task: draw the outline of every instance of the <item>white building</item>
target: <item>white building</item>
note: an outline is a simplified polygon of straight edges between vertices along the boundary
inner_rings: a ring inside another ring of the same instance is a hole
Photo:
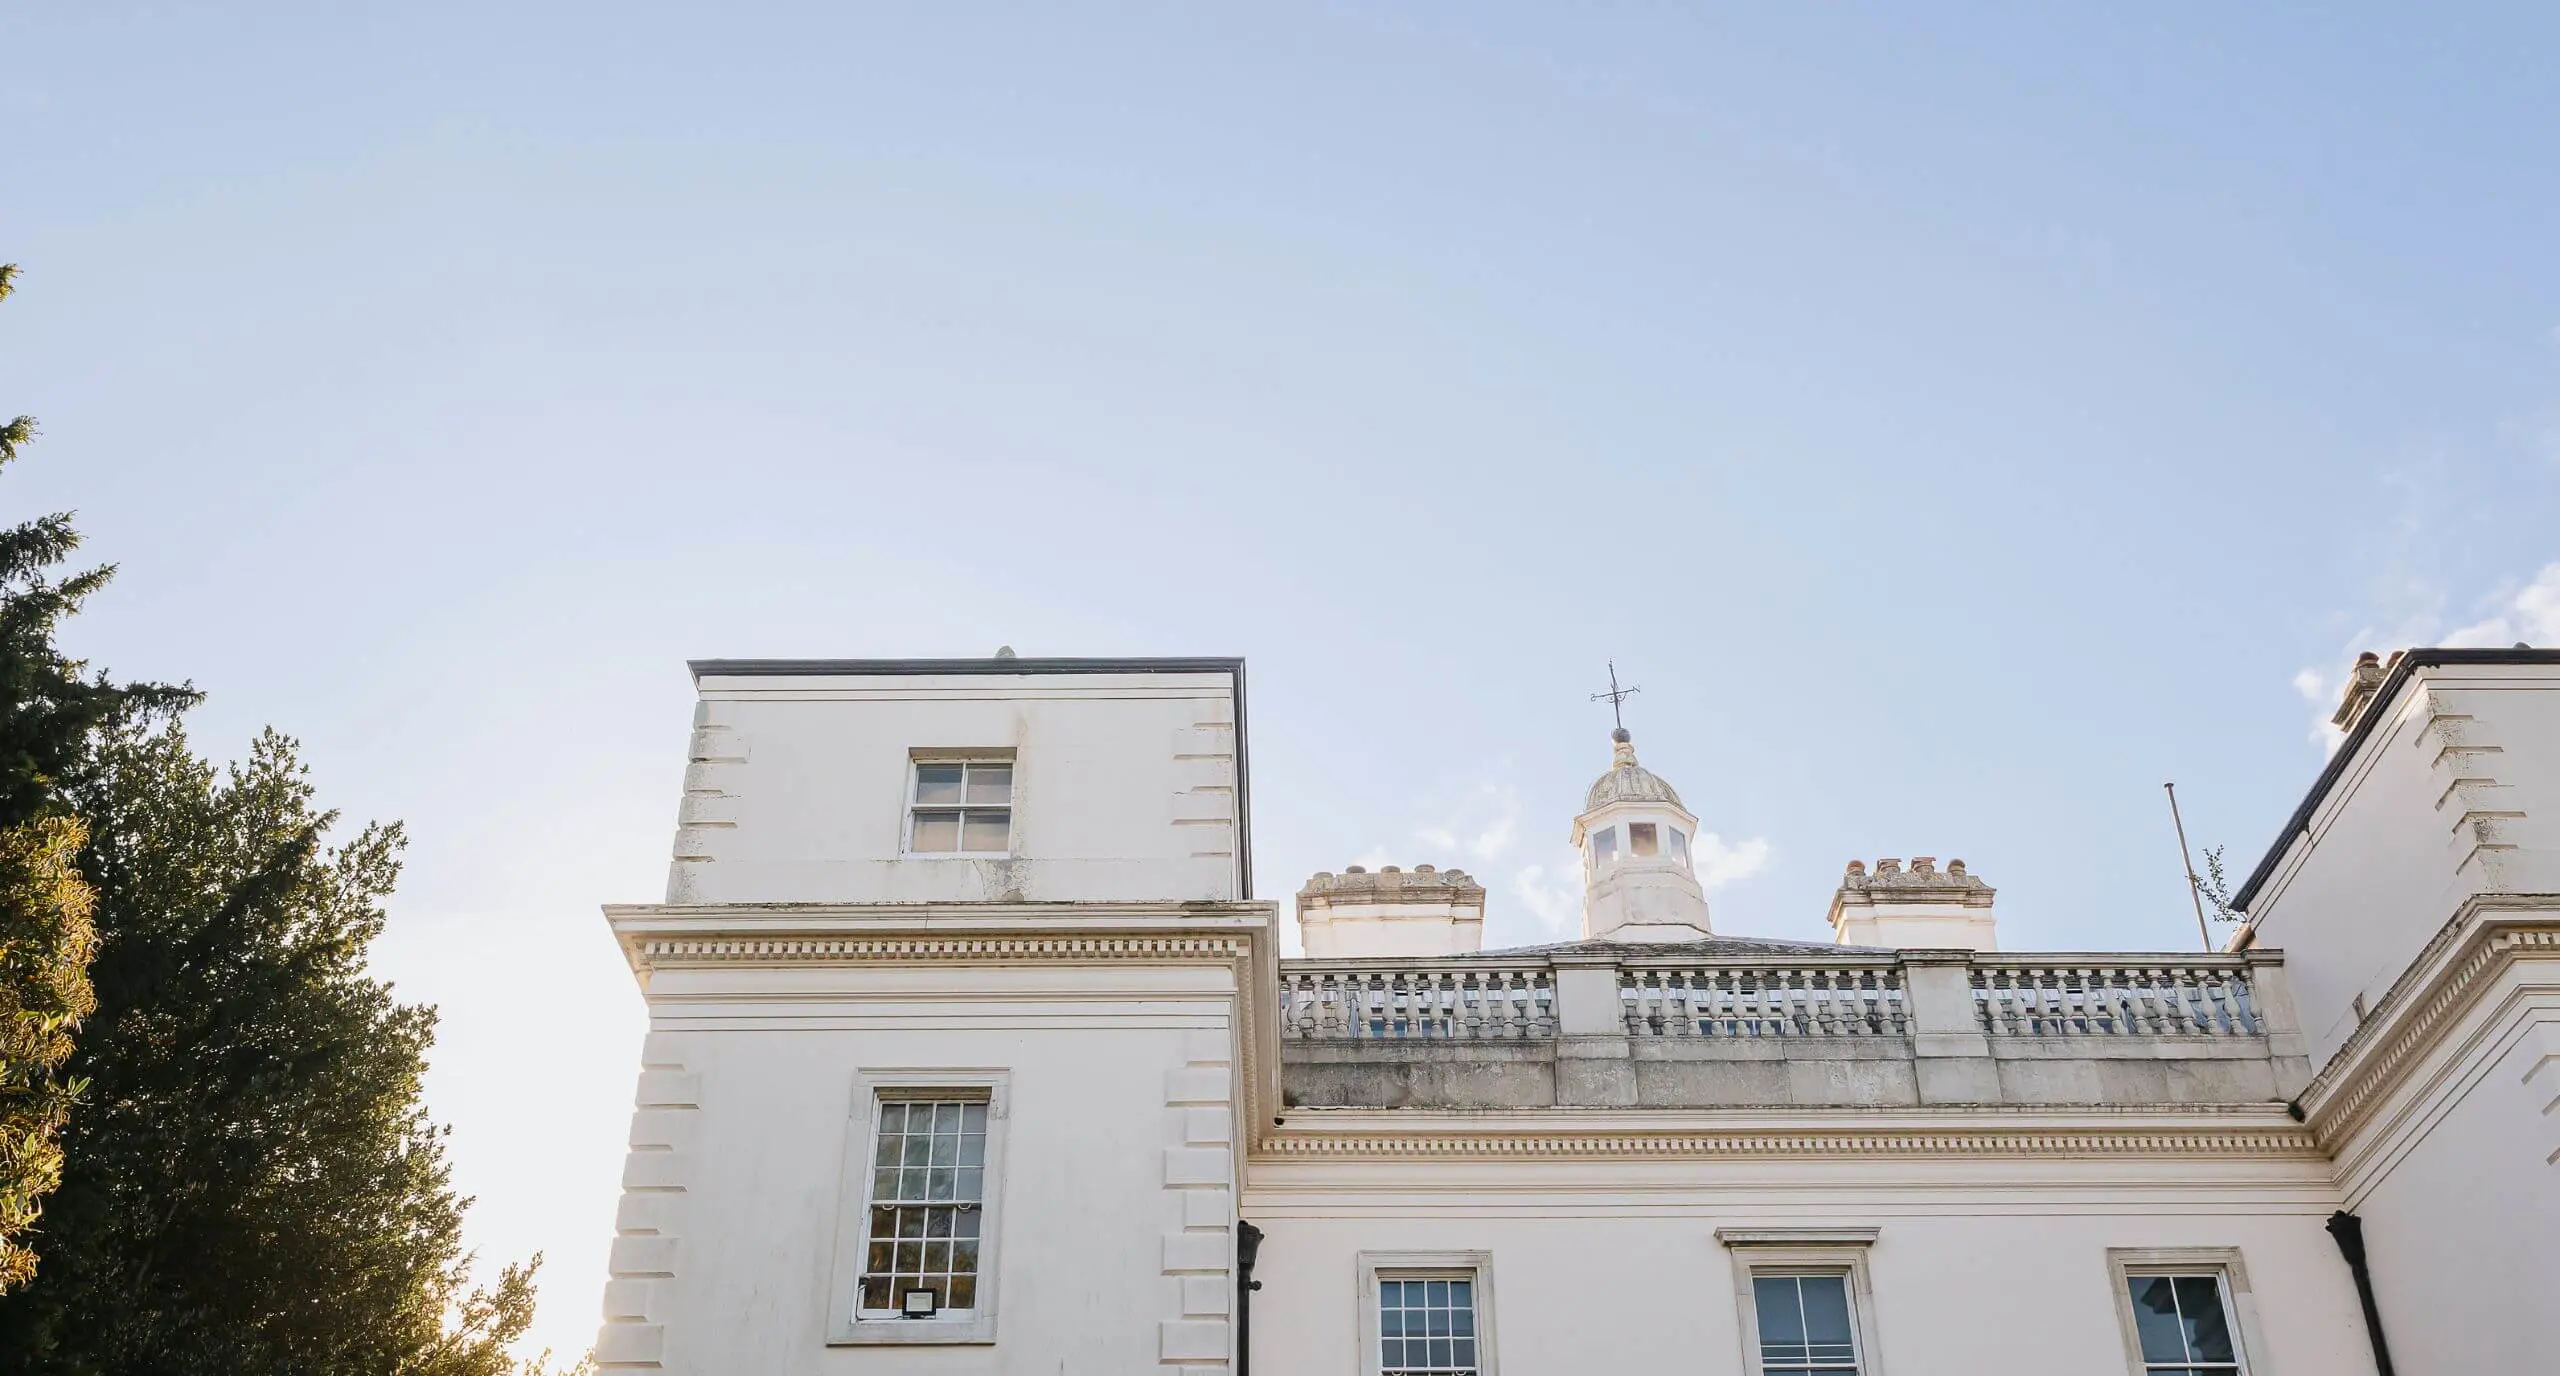
[[[1483,952],[1484,890],[1461,873],[1421,868],[1315,876],[1298,897],[1306,958],[1278,958],[1278,905],[1253,893],[1243,664],[1227,660],[698,662],[699,702],[666,903],[606,910],[651,1009],[598,1360],[605,1369],[798,1376],[840,1373],[1265,1376],[2080,1372],[2349,1376],[2386,1370],[2381,1340],[2409,1374],[2560,1371],[2560,872],[2560,651],[2419,650],[2364,667],[2340,713],[2346,740],[2241,895],[2248,919],[2226,954],[2001,953],[1990,888],[1955,860],[1852,864],[1832,903],[1833,946],[1719,934],[1688,860],[1697,821],[1622,734],[1570,831],[1585,860],[1585,940]]]

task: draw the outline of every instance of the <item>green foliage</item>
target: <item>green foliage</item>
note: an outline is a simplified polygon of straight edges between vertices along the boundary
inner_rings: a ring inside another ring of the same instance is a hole
[[[98,896],[97,1007],[71,1063],[91,1086],[64,1136],[66,1170],[50,1211],[48,1255],[35,1283],[0,1304],[0,1347],[27,1376],[339,1374],[397,1376],[514,1376],[507,1350],[532,1320],[534,1262],[508,1269],[492,1290],[472,1291],[442,1131],[427,1118],[420,1093],[434,1010],[400,1003],[364,967],[400,867],[401,829],[371,824],[331,846],[335,814],[319,810],[293,742],[270,731],[228,772],[196,757],[174,726],[111,732],[98,772],[75,792],[92,834],[83,860]]]
[[[2237,924],[2244,916],[2234,907],[2231,887],[2226,876],[2223,846],[2214,846],[2202,850],[2207,874],[2194,880],[2197,890],[2214,911],[2214,921]]]
[[[70,1028],[95,1006],[86,972],[96,935],[90,917],[94,897],[73,863],[85,836],[76,819],[47,816],[0,832],[0,1292],[22,1286],[35,1272],[35,1252],[16,1240],[29,1234],[44,1198],[60,1180],[61,1158],[56,1136],[82,1086],[53,1074],[72,1051]]]
[[[113,575],[107,567],[55,578],[54,571],[80,544],[68,513],[54,513],[0,531],[0,1295],[24,1284],[35,1268],[36,1255],[27,1242],[62,1167],[57,1136],[80,1088],[58,1072],[72,1049],[72,1033],[93,1004],[86,972],[94,940],[90,889],[72,862],[85,837],[63,794],[90,771],[101,729],[114,720],[173,709],[193,697],[186,689],[114,684],[61,653],[54,642],[61,624]],[[36,433],[33,418],[21,415],[0,425],[0,467],[14,460]],[[18,271],[15,264],[0,264],[0,300],[14,292]]]

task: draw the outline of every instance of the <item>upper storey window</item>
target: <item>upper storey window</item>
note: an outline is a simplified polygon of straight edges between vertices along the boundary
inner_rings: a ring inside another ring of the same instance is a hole
[[[1011,847],[1013,764],[1008,760],[917,760],[915,766],[906,850],[917,854],[1007,854]]]

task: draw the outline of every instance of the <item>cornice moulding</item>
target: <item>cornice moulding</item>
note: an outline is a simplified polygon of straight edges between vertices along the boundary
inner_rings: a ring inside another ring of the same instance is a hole
[[[2040,1157],[2225,1156],[2298,1160],[2323,1159],[2310,1130],[2292,1122],[2280,1105],[2266,1104],[2212,1108],[2038,1111],[1962,1106],[1935,1113],[1904,1111],[1785,1115],[1682,1112],[1597,1114],[1571,1119],[1552,1111],[1511,1115],[1471,1115],[1405,1122],[1372,1110],[1327,1121],[1293,1109],[1283,1130],[1264,1133],[1255,1144],[1255,1157],[1271,1161],[1320,1160],[1797,1157]]]
[[[2507,967],[2524,960],[2560,960],[2560,895],[2484,895],[2467,900],[2296,1100],[2322,1145],[2332,1151],[2362,1128]]]
[[[608,905],[606,917],[636,974],[667,965],[807,963],[895,963],[1243,960],[1267,945],[1277,906],[1267,902],[1221,903],[892,904],[888,905],[790,904]]]
[[[1881,1230],[1876,1227],[1790,1227],[1786,1228],[1717,1228],[1713,1234],[1719,1243],[1728,1247],[1803,1247],[1872,1245],[1880,1236]]]
[[[1267,1161],[1436,1159],[1688,1159],[1726,1157],[1804,1158],[2021,1157],[2084,1158],[2216,1156],[2295,1160],[2326,1159],[2309,1132],[2298,1127],[2256,1129],[2064,1131],[2000,1130],[1909,1132],[1669,1132],[1430,1136],[1382,1133],[1265,1137],[1256,1147],[1256,1156]]]

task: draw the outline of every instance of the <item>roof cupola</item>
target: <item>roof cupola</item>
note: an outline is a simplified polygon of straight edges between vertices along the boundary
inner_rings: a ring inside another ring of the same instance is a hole
[[[1624,941],[1695,941],[1711,935],[1706,901],[1693,869],[1692,846],[1698,819],[1683,807],[1676,789],[1638,762],[1630,733],[1621,725],[1612,732],[1612,764],[1588,789],[1583,812],[1575,819],[1571,840],[1582,856],[1584,879],[1584,937]]]

